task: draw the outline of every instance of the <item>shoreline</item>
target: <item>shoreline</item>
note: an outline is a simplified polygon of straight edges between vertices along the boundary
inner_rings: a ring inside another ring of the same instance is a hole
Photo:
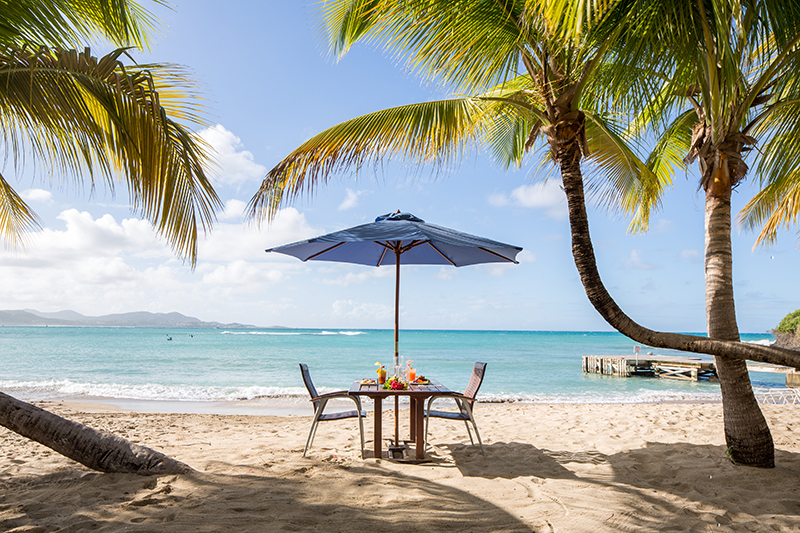
[[[103,397],[89,398],[67,398],[56,400],[22,400],[45,409],[49,406],[56,405],[70,409],[92,413],[113,412],[127,412],[157,414],[272,416],[310,416],[313,412],[309,396],[292,396],[268,397],[240,400],[204,401],[192,400],[170,400],[124,399]],[[479,395],[477,404],[481,406],[592,406],[641,405],[668,405],[721,404],[721,398],[692,398],[621,402],[601,401],[596,402],[509,400],[482,400]],[[336,399],[329,403],[331,409],[347,410],[353,407],[353,403],[346,400]],[[372,402],[367,400],[362,406],[365,411],[373,412]],[[407,409],[409,399],[402,397],[399,404]]]
[[[508,532],[589,531],[604,533],[623,531],[795,531],[800,521],[800,429],[798,405],[762,405],[776,447],[776,469],[737,467],[726,458],[721,404],[479,404],[474,411],[487,455],[469,441],[463,423],[440,420],[431,421],[427,464],[411,464],[361,457],[357,422],[352,419],[321,424],[307,458],[302,455],[312,415],[289,416],[147,413],[115,410],[98,403],[52,402],[42,406],[62,416],[157,450],[194,468],[189,474],[147,477],[130,474],[100,474],[0,427],[0,530],[17,532],[75,530],[150,532],[219,531],[359,531]],[[372,416],[365,421],[367,455],[372,447]],[[387,438],[392,416],[385,412],[383,436]],[[401,415],[401,432],[407,432],[407,417]]]

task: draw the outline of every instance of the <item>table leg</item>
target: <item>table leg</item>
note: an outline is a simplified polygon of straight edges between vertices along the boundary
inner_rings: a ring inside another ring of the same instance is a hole
[[[410,428],[410,440],[415,440],[416,432],[416,419],[417,415],[416,408],[416,404],[418,400],[414,397],[410,397],[410,420],[409,424]]]
[[[414,415],[415,419],[414,423],[415,433],[416,460],[424,460],[425,452],[424,416],[424,398],[418,398],[414,407]]]
[[[378,397],[374,397],[374,451],[373,458],[382,458],[382,398]]]

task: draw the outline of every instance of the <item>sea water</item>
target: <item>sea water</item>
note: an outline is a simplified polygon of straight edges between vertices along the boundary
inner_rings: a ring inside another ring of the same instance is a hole
[[[376,378],[377,361],[390,368],[393,360],[393,330],[241,329],[243,330],[61,327],[0,327],[0,391],[27,401],[80,400],[103,401],[127,408],[165,412],[233,412],[240,408],[270,412],[308,410],[307,397],[297,363],[307,363],[319,392],[348,388],[355,379]],[[561,403],[627,403],[661,401],[719,401],[719,383],[647,378],[626,378],[582,373],[582,355],[634,355],[635,342],[616,332],[464,331],[403,330],[400,334],[400,352],[406,361],[412,360],[418,374],[435,379],[453,390],[463,390],[476,360],[488,363],[480,400]],[[755,390],[784,387],[783,374],[750,373]],[[746,342],[770,343],[773,338],[767,334],[748,334],[741,337]],[[653,352],[659,355],[695,355],[641,346],[641,353]]]

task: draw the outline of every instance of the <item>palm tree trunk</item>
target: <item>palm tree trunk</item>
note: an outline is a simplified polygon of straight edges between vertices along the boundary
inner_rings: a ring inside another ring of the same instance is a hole
[[[652,346],[714,355],[722,393],[726,441],[732,458],[737,463],[753,466],[774,467],[774,447],[769,429],[753,394],[746,368],[746,359],[753,359],[747,353],[747,345],[740,342],[736,328],[731,278],[732,266],[730,242],[730,204],[727,202],[727,218],[723,212],[721,220],[727,220],[727,239],[722,235],[722,250],[714,253],[713,265],[721,260],[727,264],[728,276],[718,273],[712,268],[714,280],[727,280],[731,288],[717,291],[712,297],[718,301],[730,301],[730,313],[717,315],[715,304],[709,307],[709,324],[728,329],[716,339],[710,327],[708,342],[697,337],[649,330],[636,323],[621,310],[605,288],[598,272],[589,230],[580,162],[581,154],[577,143],[566,143],[555,147],[554,156],[561,169],[562,180],[568,203],[573,257],[589,300],[605,320],[618,331],[636,341]],[[715,236],[710,249],[718,250],[719,235],[714,231],[709,233]],[[720,216],[711,217],[714,228]],[[725,296],[725,290],[729,290],[729,296]]]
[[[568,204],[573,256],[583,286],[590,302],[607,323],[615,329],[633,340],[649,346],[705,354],[740,358],[800,368],[800,351],[782,348],[722,340],[698,336],[656,331],[644,327],[633,320],[619,308],[604,286],[596,265],[585,206],[585,199],[580,161],[581,155],[577,143],[568,143],[553,149],[553,156],[559,166]]]
[[[134,473],[142,475],[156,475],[185,473],[192,470],[189,466],[148,448],[136,445],[118,436],[103,433],[78,423],[68,420],[0,392],[0,425],[52,449],[94,470],[110,473]]]
[[[714,358],[721,389],[726,441],[731,459],[736,463],[760,467],[774,467],[774,446],[770,431],[762,412],[754,396],[745,360],[741,358],[715,354]],[[705,239],[705,272],[707,329],[709,338],[730,341],[739,341],[738,327],[736,322],[732,276],[731,222],[730,187],[719,195],[712,186],[706,194]]]

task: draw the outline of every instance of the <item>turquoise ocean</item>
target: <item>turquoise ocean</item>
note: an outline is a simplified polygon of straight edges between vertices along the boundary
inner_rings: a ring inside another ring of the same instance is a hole
[[[61,327],[0,327],[0,391],[26,401],[87,401],[107,403],[124,408],[160,412],[209,412],[308,413],[309,406],[297,363],[307,363],[319,392],[348,388],[355,379],[375,377],[376,362],[391,365],[393,349],[393,330],[253,329],[249,330]],[[400,352],[423,375],[437,380],[455,391],[465,387],[475,360],[489,363],[479,397],[483,400],[554,403],[628,403],[670,401],[719,401],[719,384],[651,378],[622,378],[582,373],[581,355],[633,355],[636,343],[620,334],[605,332],[403,330],[400,334]],[[751,373],[751,379],[756,390],[784,387],[783,374]],[[746,334],[741,340],[766,344],[773,340],[769,334]],[[660,355],[692,355],[641,346],[641,353],[653,352]]]

